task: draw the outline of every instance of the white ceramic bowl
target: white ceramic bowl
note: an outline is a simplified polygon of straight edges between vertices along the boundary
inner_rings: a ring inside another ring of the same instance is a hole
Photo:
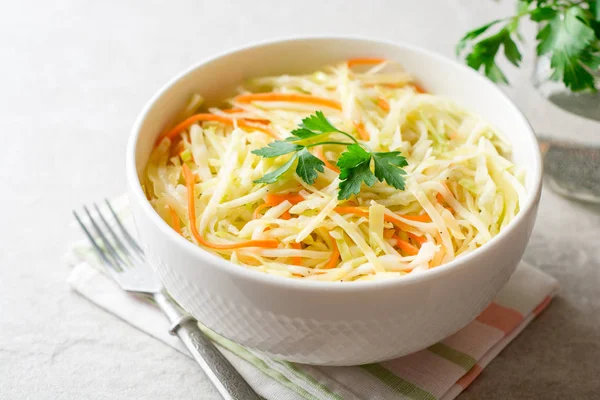
[[[492,83],[467,67],[428,51],[407,45],[355,38],[328,37],[292,39],[260,44],[232,51],[201,62],[178,76],[161,89],[144,108],[133,128],[127,154],[127,170],[130,198],[139,235],[147,255],[172,296],[200,322],[232,341],[282,359],[305,363],[327,365],[354,365],[386,360],[422,349],[454,333],[475,318],[488,304],[513,272],[523,254],[534,223],[541,190],[541,160],[536,139],[527,121],[511,101]],[[155,140],[193,93],[201,93],[209,103],[221,100],[246,78],[272,74],[292,74],[312,71],[322,66],[357,56],[383,57],[399,62],[433,93],[448,96],[488,119],[507,136],[514,146],[514,161],[526,169],[527,198],[524,207],[509,226],[486,245],[459,259],[421,274],[374,282],[308,282],[268,275],[244,269],[205,251],[180,237],[155,212],[143,194],[138,177],[144,169]]]

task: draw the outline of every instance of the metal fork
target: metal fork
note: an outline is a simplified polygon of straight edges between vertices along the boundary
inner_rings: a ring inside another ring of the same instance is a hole
[[[128,292],[151,296],[168,318],[171,323],[170,333],[179,337],[224,399],[247,400],[261,399],[256,393],[207,337],[202,333],[193,317],[181,309],[167,294],[161,282],[145,261],[142,249],[126,229],[109,202],[105,200],[107,207],[116,223],[116,230],[109,224],[108,220],[97,205],[93,205],[98,217],[93,217],[88,208],[84,206],[84,211],[90,221],[87,227],[75,210],[73,214],[98,254],[106,269],[123,289]],[[91,231],[95,232],[94,236]]]

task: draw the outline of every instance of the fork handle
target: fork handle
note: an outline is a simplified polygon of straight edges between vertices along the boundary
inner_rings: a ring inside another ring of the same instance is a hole
[[[199,328],[196,320],[179,307],[169,296],[162,293],[157,293],[153,295],[155,301],[166,315],[172,324],[170,333],[177,335],[225,400],[261,400],[259,396],[250,386],[239,373]]]

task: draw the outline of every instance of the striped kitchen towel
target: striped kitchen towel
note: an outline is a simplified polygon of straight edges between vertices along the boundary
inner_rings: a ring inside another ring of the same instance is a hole
[[[482,314],[460,331],[424,350],[386,362],[352,367],[322,367],[297,364],[271,359],[227,340],[204,328],[204,332],[218,344],[225,355],[260,395],[267,399],[287,400],[300,399],[407,399],[420,400],[453,399],[461,393],[501,351],[543,310],[548,306],[558,287],[556,280],[537,269],[522,263],[495,299]],[[67,256],[68,262],[74,266],[69,278],[69,284],[74,290],[109,312],[187,355],[187,351],[177,338],[168,334],[169,322],[151,302],[124,293],[113,281],[103,274],[91,247],[85,242],[74,244]],[[131,218],[125,205],[120,211],[122,218]]]

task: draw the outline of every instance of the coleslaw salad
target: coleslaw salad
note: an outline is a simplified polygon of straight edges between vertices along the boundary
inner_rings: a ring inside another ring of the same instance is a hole
[[[370,280],[416,273],[444,264],[483,245],[510,223],[525,202],[523,175],[510,161],[510,145],[486,122],[447,99],[428,94],[397,64],[380,59],[354,59],[308,75],[264,77],[248,82],[226,107],[197,112],[202,106],[201,96],[193,96],[173,127],[161,136],[147,166],[144,190],[152,205],[162,218],[187,239],[235,264],[276,275],[311,280],[338,281]],[[405,192],[380,183],[370,187],[363,185],[359,194],[347,200],[338,200],[339,169],[335,166],[341,147],[335,144],[319,146],[313,153],[327,166],[311,186],[291,171],[272,184],[256,184],[255,180],[288,162],[289,157],[261,158],[250,152],[267,145],[275,138],[286,139],[301,120],[318,110],[322,111],[331,122],[375,151],[400,151],[408,161]]]

